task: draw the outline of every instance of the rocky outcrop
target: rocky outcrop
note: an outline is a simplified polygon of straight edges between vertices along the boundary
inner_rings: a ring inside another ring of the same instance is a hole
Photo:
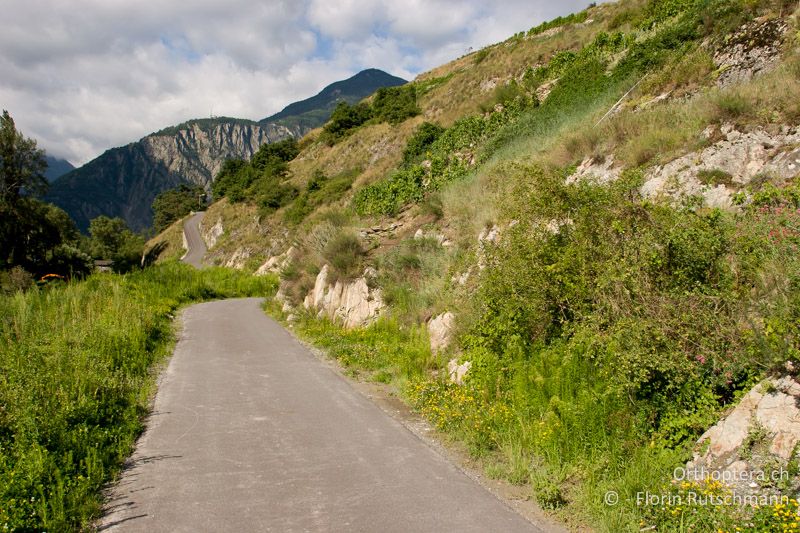
[[[449,381],[457,385],[463,385],[468,372],[473,364],[469,361],[459,364],[457,359],[453,359],[448,362],[447,368],[448,370]]]
[[[225,262],[225,266],[230,268],[241,269],[245,267],[247,260],[251,257],[252,253],[250,249],[244,248],[237,248],[230,258]]]
[[[746,132],[739,131],[732,124],[724,124],[720,127],[711,126],[702,133],[709,140],[718,139],[712,145],[698,152],[693,152],[677,158],[663,165],[658,165],[647,171],[641,191],[645,197],[652,198],[661,196],[678,199],[689,196],[701,196],[709,207],[731,207],[734,194],[757,179],[787,180],[800,174],[800,127],[784,127],[780,133],[770,133],[762,129]],[[566,181],[571,182],[578,180],[592,180],[599,183],[608,183],[621,177],[622,168],[615,165],[613,157],[609,156],[600,162],[587,158]]]
[[[758,74],[768,71],[778,63],[783,37],[788,28],[788,23],[782,19],[773,19],[764,21],[758,21],[744,25],[721,44],[713,57],[720,73],[717,82],[721,87],[748,81]]]
[[[255,275],[261,276],[270,273],[277,273],[287,267],[298,254],[297,250],[294,246],[290,246],[284,253],[269,257],[265,263],[263,264],[256,270]]]
[[[455,323],[455,317],[453,313],[449,312],[445,312],[433,318],[429,321],[427,326],[429,335],[430,345],[432,353],[437,353],[446,349],[451,344],[452,340]]]
[[[382,300],[380,289],[370,288],[367,279],[375,275],[373,270],[367,269],[363,276],[349,282],[337,281],[331,285],[329,281],[329,268],[326,264],[319,273],[316,278],[314,287],[304,300],[304,307],[309,310],[316,310],[319,316],[326,316],[332,320],[340,323],[347,328],[351,328],[367,325],[380,315],[385,306]]]
[[[123,218],[133,230],[143,230],[152,224],[151,204],[160,192],[188,182],[197,184],[207,189],[226,158],[249,159],[264,143],[276,141],[299,133],[275,124],[261,124],[223,119],[213,119],[213,121],[195,121],[150,135],[129,145],[109,150],[94,160],[56,180],[51,186],[48,199],[68,212],[82,230],[88,228],[89,221],[99,215]]]
[[[781,134],[773,135],[763,130],[744,133],[737,130],[731,125],[723,125],[718,132],[712,127],[706,130],[705,134],[708,138],[721,137],[719,141],[697,153],[690,153],[649,171],[641,190],[645,197],[698,195],[703,197],[707,205],[714,207],[730,207],[733,193],[760,176],[774,179],[785,180],[800,174],[800,148],[796,148],[800,140],[800,129],[785,128]]]
[[[206,229],[203,224],[204,219],[200,224],[200,233],[206,244],[208,250],[211,250],[216,244],[219,238],[223,235],[224,231],[222,220],[221,216],[210,228]]]
[[[727,416],[707,431],[698,441],[693,459],[687,465],[687,477],[712,477],[724,480],[733,490],[754,493],[769,490],[775,481],[774,474],[785,470],[789,461],[797,458],[797,448],[800,441],[800,384],[789,375],[779,379],[770,379],[752,389]],[[796,476],[782,476],[784,484],[799,485]]]

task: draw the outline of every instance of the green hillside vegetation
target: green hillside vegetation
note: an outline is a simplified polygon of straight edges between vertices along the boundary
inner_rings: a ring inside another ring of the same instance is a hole
[[[183,183],[179,187],[165,191],[156,196],[152,206],[154,215],[153,224],[153,228],[155,232],[160,233],[166,229],[177,220],[181,219],[187,215],[192,211],[200,211],[205,205],[206,192],[201,186],[191,186]]]

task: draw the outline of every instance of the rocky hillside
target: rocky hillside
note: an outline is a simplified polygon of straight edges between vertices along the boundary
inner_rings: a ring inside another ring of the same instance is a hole
[[[164,129],[123,147],[113,148],[90,162],[56,180],[52,185],[47,199],[67,211],[84,232],[91,219],[101,215],[122,217],[133,230],[144,230],[152,224],[151,203],[158,193],[182,183],[194,183],[209,189],[212,180],[226,159],[249,159],[262,144],[293,137],[298,138],[326,121],[338,101],[355,102],[370,94],[380,87],[402,84],[404,80],[371,68],[345,80],[331,84],[314,97],[291,104],[278,114],[258,122],[224,117],[194,120]]]
[[[238,192],[210,205],[202,226],[212,263],[281,277],[274,313],[364,379],[388,384],[437,428],[463,444],[492,478],[503,478],[577,531],[798,531],[796,492],[800,486],[800,429],[788,417],[800,390],[800,180],[800,13],[797,2],[762,0],[619,0],[539,25],[421,75],[402,90],[381,92],[308,134],[280,177],[280,197],[264,195],[264,186],[277,184],[269,165],[242,167],[228,177]],[[779,497],[750,506],[689,504],[699,497]],[[728,484],[705,476],[678,479],[675,473],[697,467],[739,478]],[[177,254],[175,227],[160,240],[171,242],[164,254]],[[747,469],[761,471],[760,481],[740,483]],[[672,498],[651,505],[644,493]]]

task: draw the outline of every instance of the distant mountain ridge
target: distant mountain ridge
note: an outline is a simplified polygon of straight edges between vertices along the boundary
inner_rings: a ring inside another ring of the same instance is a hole
[[[75,169],[75,168],[69,161],[48,155],[46,155],[46,161],[48,166],[45,172],[45,176],[48,182],[53,182],[58,178]]]
[[[329,85],[313,97],[289,105],[278,113],[259,121],[226,117],[196,119],[162,129],[125,146],[110,149],[88,163],[63,175],[52,183],[47,199],[67,211],[81,230],[86,231],[91,219],[101,215],[123,218],[133,230],[141,231],[151,226],[152,220],[151,205],[156,195],[181,183],[194,183],[209,189],[213,178],[225,160],[231,158],[249,159],[264,143],[274,142],[290,137],[300,138],[311,130],[324,124],[339,101],[356,102],[375,92],[378,88],[405,84],[405,80],[376,69],[368,69],[349,78]]]
[[[326,122],[338,102],[345,101],[351,104],[359,101],[375,92],[379,87],[390,87],[406,84],[406,80],[386,73],[377,69],[367,69],[348,79],[330,84],[316,95],[307,99],[290,104],[281,111],[269,117],[262,119],[259,124],[276,123],[289,127],[296,126],[311,129],[318,127]]]

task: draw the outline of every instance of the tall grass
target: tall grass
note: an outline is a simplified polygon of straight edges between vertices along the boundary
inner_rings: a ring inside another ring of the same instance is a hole
[[[61,531],[87,527],[100,510],[100,488],[116,475],[142,429],[158,365],[168,356],[173,338],[172,317],[183,304],[216,298],[271,294],[275,288],[274,280],[247,276],[227,269],[196,270],[185,265],[170,263],[128,275],[97,274],[84,281],[0,298],[0,527],[10,530],[42,530]]]

